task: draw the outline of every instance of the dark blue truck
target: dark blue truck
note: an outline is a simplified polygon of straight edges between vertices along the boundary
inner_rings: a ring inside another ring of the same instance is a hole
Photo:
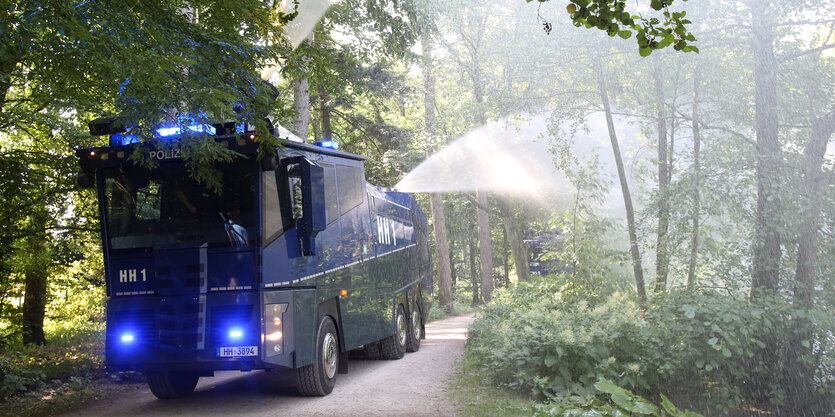
[[[412,196],[371,185],[365,182],[362,156],[304,143],[285,142],[274,157],[258,159],[258,136],[232,123],[205,126],[206,140],[214,140],[241,155],[230,162],[214,165],[222,180],[221,190],[209,189],[192,179],[178,145],[179,127],[157,130],[166,141],[157,146],[136,141],[114,123],[101,118],[91,123],[91,134],[111,134],[111,146],[77,150],[81,166],[80,183],[97,188],[107,289],[106,365],[110,371],[130,370],[143,372],[154,395],[164,400],[192,393],[200,376],[212,376],[215,370],[287,369],[295,371],[301,395],[324,396],[333,390],[336,374],[347,372],[347,352],[361,347],[374,350],[385,359],[396,359],[419,348],[429,304],[424,298],[432,288],[432,269],[426,219]],[[128,158],[137,150],[157,163],[153,170],[138,166]]]

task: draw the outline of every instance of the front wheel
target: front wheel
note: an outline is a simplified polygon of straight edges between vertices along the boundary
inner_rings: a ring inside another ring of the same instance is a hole
[[[198,381],[199,377],[196,373],[182,372],[159,371],[157,372],[146,372],[145,374],[148,385],[153,395],[162,400],[177,398],[187,395],[194,391]]]
[[[313,363],[296,369],[297,377],[297,389],[300,394],[306,396],[323,396],[329,394],[334,389],[339,357],[339,346],[335,324],[330,317],[325,317],[320,323],[317,334],[316,355]]]

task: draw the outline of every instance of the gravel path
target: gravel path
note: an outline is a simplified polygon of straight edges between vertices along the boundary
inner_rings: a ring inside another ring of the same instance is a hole
[[[426,325],[426,339],[422,341],[420,350],[396,361],[350,360],[348,374],[338,375],[336,388],[329,396],[319,398],[301,397],[297,395],[290,376],[277,372],[258,372],[242,373],[237,371],[219,372],[212,378],[201,378],[196,390],[191,396],[169,401],[158,401],[143,384],[114,396],[86,403],[66,416],[291,416],[457,416],[456,406],[450,403],[447,393],[449,382],[464,351],[467,329],[473,320],[473,314],[445,319]]]

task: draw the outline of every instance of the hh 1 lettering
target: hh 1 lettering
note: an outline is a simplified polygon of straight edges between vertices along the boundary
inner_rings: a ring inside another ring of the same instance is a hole
[[[396,225],[398,222],[378,215],[377,218],[378,242],[382,244],[391,244],[396,246],[397,242],[396,231]]]
[[[137,282],[138,278],[137,269],[120,269],[119,272],[119,283],[133,282]],[[146,269],[139,270],[139,275],[141,275],[142,280],[144,283],[147,279],[146,273]]]

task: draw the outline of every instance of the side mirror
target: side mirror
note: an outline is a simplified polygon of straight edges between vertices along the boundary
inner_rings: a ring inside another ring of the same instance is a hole
[[[260,163],[261,165],[262,171],[275,171],[277,168],[277,164],[276,157],[272,156],[265,156],[265,157],[261,159]]]
[[[315,255],[315,238],[319,231],[325,230],[327,225],[326,218],[324,175],[324,169],[303,158],[299,158],[297,162],[300,170],[302,202],[302,217],[297,220],[297,229],[301,242],[302,254],[306,256]]]
[[[80,172],[77,176],[77,183],[80,188],[85,189],[92,188],[95,184],[94,176],[86,172]]]

